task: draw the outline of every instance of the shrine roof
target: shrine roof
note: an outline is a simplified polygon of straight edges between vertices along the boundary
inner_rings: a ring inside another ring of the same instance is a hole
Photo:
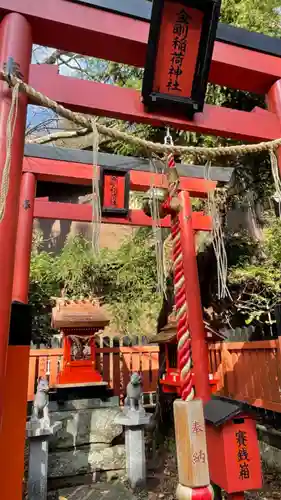
[[[177,332],[177,324],[174,319],[170,319],[165,327],[162,328],[160,332],[151,338],[150,343],[156,343],[160,344],[173,342],[176,338]],[[220,332],[215,331],[208,323],[209,322],[204,321],[205,330],[206,332],[207,340],[211,342],[220,341],[225,341],[225,336]]]
[[[86,299],[80,300],[69,300],[62,298],[58,298],[56,301],[56,305],[52,310],[52,327],[60,329],[65,328],[88,328],[103,329],[108,325],[110,321],[105,312],[98,302]]]

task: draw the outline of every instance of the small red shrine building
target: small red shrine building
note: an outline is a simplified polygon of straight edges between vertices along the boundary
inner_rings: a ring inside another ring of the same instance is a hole
[[[61,388],[72,387],[77,386],[82,387],[100,385],[107,385],[107,382],[103,381],[101,374],[96,370],[96,350],[95,337],[99,333],[109,324],[109,320],[99,303],[88,300],[66,300],[62,298],[58,298],[55,306],[52,311],[52,326],[60,330],[63,335],[63,366],[58,375],[56,387]]]
[[[150,343],[155,343],[159,344],[160,354],[159,367],[160,365],[160,378],[159,382],[163,392],[169,394],[175,394],[180,395],[180,372],[177,366],[177,323],[171,316],[166,326],[163,327],[158,334],[151,338]],[[224,340],[224,336],[212,329],[208,323],[204,321],[206,336],[206,341],[211,343]],[[215,393],[217,389],[217,384],[218,380],[211,374],[209,374],[209,382],[213,393]]]

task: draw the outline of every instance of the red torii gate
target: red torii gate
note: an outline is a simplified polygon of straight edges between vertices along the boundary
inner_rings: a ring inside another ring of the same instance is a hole
[[[87,222],[92,222],[92,208],[90,204],[83,204],[48,201],[44,198],[35,198],[36,182],[52,180],[64,184],[89,185],[92,179],[92,165],[83,165],[50,159],[24,156],[23,163],[16,249],[13,294],[13,300],[28,303],[28,297],[30,256],[32,238],[33,218],[67,220]],[[0,435],[0,447],[7,449],[8,444],[19,451],[15,458],[13,452],[10,457],[14,467],[10,468],[9,454],[0,459],[0,467],[5,470],[6,475],[3,479],[3,488],[11,495],[11,488],[17,494],[22,479],[23,455],[22,455],[25,439],[25,427],[29,350],[29,346],[16,345],[9,345],[4,398],[4,409],[2,433]],[[208,191],[214,190],[217,185],[216,181],[197,178],[181,177],[181,187],[193,197],[205,198]],[[151,226],[152,220],[142,210],[134,209],[129,211],[129,217],[103,217],[101,222],[137,226]],[[132,190],[146,192],[150,186],[150,175],[146,172],[130,170],[130,186]],[[210,231],[212,227],[211,217],[201,212],[192,212],[192,228],[194,232],[201,231]],[[23,425],[18,424],[19,412],[14,412],[14,403],[10,398],[12,386],[17,386],[17,392],[20,397],[18,403]],[[155,174],[154,179],[155,185],[165,186],[166,181],[161,174]],[[161,227],[170,227],[170,216],[160,220]],[[202,374],[205,370],[208,378],[208,365],[199,367]],[[196,258],[194,253],[194,272],[196,272]],[[18,425],[11,436],[11,429]],[[199,352],[200,360],[203,353]],[[36,146],[39,152],[41,146]],[[200,352],[200,338],[198,346]],[[11,476],[14,477],[11,485]]]
[[[29,81],[35,88],[71,108],[89,113],[103,115],[161,126],[171,126],[200,132],[225,136],[252,142],[274,139],[281,136],[280,118],[281,114],[281,49],[279,40],[274,40],[274,49],[268,37],[230,28],[228,32],[216,41],[209,81],[222,85],[267,95],[269,111],[263,111],[259,120],[259,109],[250,113],[213,106],[206,106],[204,112],[196,115],[193,121],[163,115],[146,113],[140,101],[140,95],[137,91],[82,81],[57,75],[55,68],[36,66],[31,66]],[[30,216],[28,210],[21,210],[19,217],[16,254],[16,234],[27,100],[25,95],[20,95],[19,110],[14,136],[10,174],[11,181],[4,215],[0,225],[0,273],[2,282],[0,292],[0,420],[3,424],[0,438],[1,454],[1,491],[4,498],[20,499],[23,464],[27,365],[29,346],[24,344],[19,335],[9,346],[6,377],[5,372],[10,321],[11,298],[27,302],[30,239],[22,245],[27,233],[31,235]],[[55,0],[31,2],[27,0],[0,0],[0,51],[1,69],[10,56],[18,63],[24,81],[28,80],[32,43],[43,45],[143,67],[148,33],[148,20],[140,15],[127,16],[108,7],[108,0],[104,0],[103,9],[63,0]],[[6,153],[6,126],[11,104],[11,92],[6,83],[0,83],[0,167],[2,176]],[[34,173],[24,173],[20,205],[25,199],[34,197],[35,183]],[[19,269],[24,272],[22,279],[18,281]]]

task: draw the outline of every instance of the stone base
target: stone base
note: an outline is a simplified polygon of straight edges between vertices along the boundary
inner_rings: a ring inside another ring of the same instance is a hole
[[[53,494],[50,492],[48,496],[48,500],[52,500],[56,499],[63,500],[126,500],[136,500],[132,493],[127,490],[124,486],[119,484],[113,485],[100,483],[100,484],[88,486],[80,486],[73,488],[63,489],[58,491]]]
[[[84,408],[85,402],[80,406],[81,401],[74,400],[66,402],[68,408],[78,407],[78,409],[50,412],[51,422],[58,421],[61,423],[61,429],[56,435],[51,437],[49,441],[49,457],[48,478],[53,482],[60,481],[60,484],[75,484],[75,478],[79,476],[94,476],[104,477],[104,473],[114,475],[117,470],[119,475],[121,470],[125,476],[125,446],[116,442],[118,436],[122,436],[119,442],[124,442],[122,437],[123,429],[121,424],[116,423],[116,419],[122,412],[119,406],[114,406],[104,407],[98,406],[94,409],[79,409]],[[112,445],[115,440],[115,446]]]
[[[135,410],[127,409],[129,410],[124,409],[115,419],[115,422],[126,427],[144,426],[149,424],[151,417],[152,416],[148,414],[143,410]]]
[[[41,419],[34,421],[30,420],[26,425],[26,435],[28,439],[33,439],[38,438],[36,439],[46,440],[50,438],[56,434],[62,427],[62,423],[57,421],[56,421],[51,425],[46,424],[43,419]]]
[[[62,406],[54,401],[49,403],[50,427],[42,429],[40,424],[29,421],[27,425],[27,435],[32,440],[42,441],[47,439],[48,449],[48,482],[57,485],[77,485],[76,478],[90,477],[94,480],[103,480],[125,476],[126,464],[125,447],[124,442],[123,429],[122,425],[116,422],[116,418],[122,414],[118,398],[108,398],[104,399],[98,398],[65,400]]]
[[[123,483],[126,477],[125,469],[118,470],[100,471],[95,471],[91,473],[81,475],[77,475],[69,477],[61,476],[63,477],[48,478],[48,486],[49,490],[59,490],[65,488],[72,488],[80,486],[90,485],[102,482],[107,483]]]
[[[113,440],[123,433],[122,425],[117,423],[118,417],[123,414],[119,407],[113,407],[111,408],[99,408],[95,409],[54,412],[50,413],[51,422],[60,422],[61,426],[61,430],[50,440],[50,451],[56,451],[66,449],[68,450],[72,448],[75,450],[82,446],[94,444],[101,444],[110,447]]]
[[[99,471],[111,471],[123,469],[125,470],[126,458],[124,445],[111,446],[104,444],[92,444],[89,446],[85,446],[69,450],[57,450],[49,453],[49,458],[48,477],[51,479],[61,477],[69,477],[79,475],[85,475]]]
[[[125,408],[123,412],[116,417],[115,422],[121,424],[125,427],[126,464],[126,470],[128,479],[132,488],[134,489],[138,487],[143,488],[146,482],[146,461],[145,452],[144,429],[146,425],[150,422],[151,415],[146,414],[145,409],[135,410]]]
[[[62,426],[62,422],[55,422],[51,425],[43,419],[31,420],[26,424],[26,431],[29,441],[29,461],[28,484],[28,496],[29,500],[46,500],[47,496],[47,486],[48,464],[48,441]]]

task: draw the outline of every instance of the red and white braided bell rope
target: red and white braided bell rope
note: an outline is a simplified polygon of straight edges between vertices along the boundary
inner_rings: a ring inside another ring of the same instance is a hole
[[[192,381],[192,366],[191,341],[188,323],[188,316],[186,294],[186,287],[183,264],[183,259],[179,216],[176,214],[171,217],[171,229],[173,248],[174,291],[175,299],[175,305],[177,325],[178,359],[178,363],[180,371],[181,387],[181,398],[186,401],[194,399],[194,391]],[[170,182],[168,188],[170,201],[177,193],[179,189],[178,182]],[[175,169],[176,167],[173,154],[169,154],[167,158],[167,164],[169,169]]]

